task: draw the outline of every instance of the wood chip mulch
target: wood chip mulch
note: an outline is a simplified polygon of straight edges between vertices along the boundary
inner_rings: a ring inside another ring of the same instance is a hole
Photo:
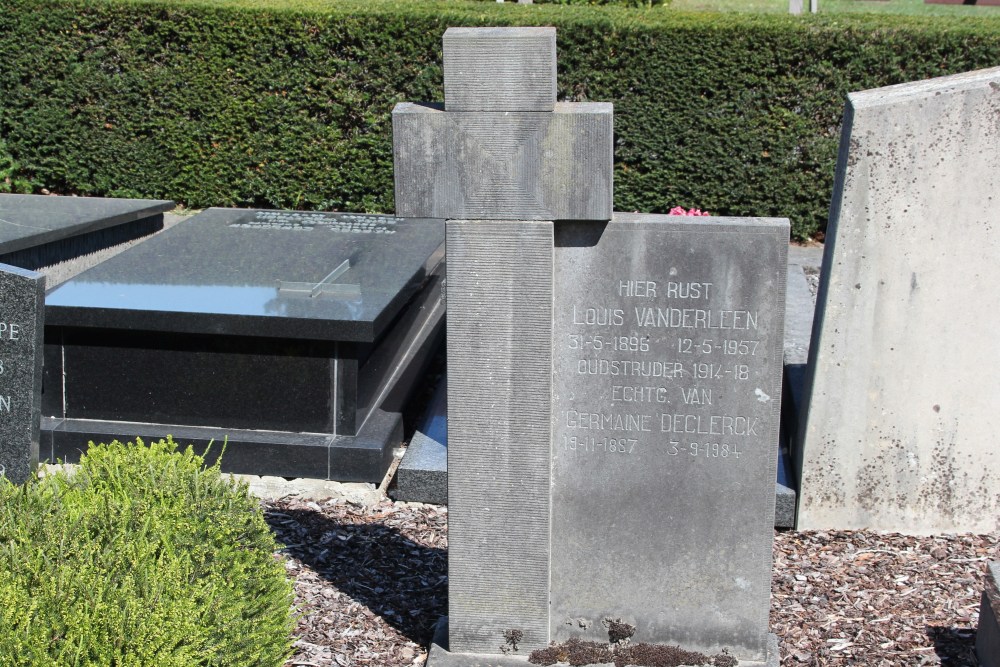
[[[974,646],[980,598],[987,561],[1000,559],[1000,534],[917,537],[859,531],[845,532],[813,532],[775,531],[770,630],[780,636],[782,665],[790,667],[934,665],[976,666]],[[383,501],[369,508],[338,500],[316,502],[287,498],[264,502],[265,516],[281,543],[289,577],[294,578],[299,617],[295,655],[285,667],[411,666],[424,664],[434,625],[447,608],[447,507]]]

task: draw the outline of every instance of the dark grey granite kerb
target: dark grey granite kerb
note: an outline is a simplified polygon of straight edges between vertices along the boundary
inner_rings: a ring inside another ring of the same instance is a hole
[[[22,483],[30,477],[38,461],[39,448],[40,403],[44,309],[44,277],[37,273],[6,265],[0,264],[0,473],[16,483]]]
[[[446,505],[448,501],[447,489],[448,483],[447,460],[447,380],[445,376],[438,384],[428,407],[418,424],[396,473],[395,485],[389,489],[389,494],[396,500]]]
[[[976,643],[976,651],[981,667],[1000,667],[1000,561],[989,562],[981,605]]]

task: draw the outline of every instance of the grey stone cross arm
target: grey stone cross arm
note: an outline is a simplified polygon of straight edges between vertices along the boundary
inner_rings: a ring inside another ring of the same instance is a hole
[[[449,28],[444,35],[445,107],[402,102],[393,109],[393,124],[396,215],[456,219],[531,220],[610,220],[612,211],[613,105],[609,103],[556,103],[555,28]]]

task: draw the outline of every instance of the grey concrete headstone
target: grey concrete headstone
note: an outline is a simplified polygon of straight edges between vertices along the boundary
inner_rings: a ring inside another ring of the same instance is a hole
[[[976,641],[976,652],[981,667],[1000,667],[1000,561],[989,562],[985,583],[985,589],[982,597]]]
[[[775,642],[767,630],[780,394],[788,221],[620,215],[611,221],[612,107],[608,104],[556,104],[553,112],[454,111],[400,104],[393,113],[397,213],[448,217],[448,384],[449,617],[430,650],[427,664],[435,667],[522,664],[527,652],[570,637],[609,638],[602,622],[617,618],[636,626],[636,641],[679,643],[692,650],[731,650],[745,665],[776,664]],[[513,635],[522,657],[499,655],[513,650]]]
[[[549,455],[551,366],[553,224],[549,222],[449,221],[447,225],[448,279],[448,420],[449,586],[450,650],[454,652],[498,654],[505,645],[504,631],[521,630],[525,651],[548,645],[549,539]]]
[[[743,661],[766,661],[776,458],[779,425],[788,220],[680,217],[618,214],[607,226],[567,222],[556,227],[553,359],[552,524],[551,627],[556,642],[575,636],[607,641],[604,619],[621,619],[637,628],[633,641],[679,644],[687,649],[714,653],[726,648]]]
[[[842,137],[806,381],[807,411],[800,431],[798,528],[803,529],[872,529],[910,533],[989,532],[1000,529],[1000,450],[995,445],[1000,419],[996,404],[1000,357],[996,336],[1000,298],[1000,233],[1000,134],[996,122],[1000,103],[1000,68],[849,94]]]
[[[38,462],[39,447],[40,403],[44,309],[44,277],[37,273],[11,266],[0,264],[0,472],[15,483],[22,483],[29,478]]]
[[[556,30],[552,27],[498,27],[494,28],[447,28],[443,38],[445,107],[449,111],[553,111],[556,100]]]

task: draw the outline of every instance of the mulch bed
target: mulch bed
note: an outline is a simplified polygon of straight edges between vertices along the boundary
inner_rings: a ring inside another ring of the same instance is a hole
[[[975,666],[975,631],[987,560],[999,560],[998,534],[920,537],[868,532],[775,532],[771,627],[781,640],[782,665],[797,667],[855,665],[877,666],[918,665]],[[288,498],[264,503],[267,519],[281,542],[289,576],[294,577],[300,615],[295,655],[286,666],[422,666],[434,625],[447,608],[447,508],[385,501],[367,508],[338,499],[318,503]]]

